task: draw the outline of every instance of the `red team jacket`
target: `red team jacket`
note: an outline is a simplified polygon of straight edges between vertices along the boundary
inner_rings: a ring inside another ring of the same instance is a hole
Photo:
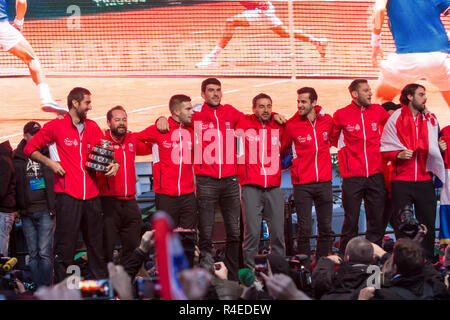
[[[240,185],[258,185],[266,188],[271,187],[280,187],[281,181],[280,139],[284,128],[272,119],[264,123],[254,115],[248,115],[237,124],[236,129],[236,134],[239,138],[238,146],[238,174]]]
[[[56,119],[46,123],[38,133],[29,141],[24,149],[24,153],[28,158],[35,151],[49,145],[50,155],[53,160],[58,161],[66,172],[64,176],[54,175],[54,188],[56,193],[65,193],[77,199],[87,200],[98,196],[99,192],[96,182],[96,176],[93,172],[86,170],[85,165],[89,150],[103,138],[103,134],[96,122],[88,119],[84,120],[85,128],[80,135],[69,114],[66,114],[63,119]]]
[[[136,138],[143,142],[149,142],[152,144],[153,164],[153,175],[154,189],[155,193],[171,196],[179,196],[191,193],[195,191],[192,167],[193,143],[193,138],[192,129],[177,122],[171,117],[169,117],[169,132],[165,133],[159,132],[155,124],[140,132],[135,133]]]
[[[220,179],[238,174],[237,173],[236,158],[236,146],[234,132],[235,125],[246,116],[231,105],[220,105],[217,107],[211,107],[205,103],[202,105],[194,105],[193,124],[195,139],[194,170],[196,175],[208,176]]]
[[[400,141],[409,149],[414,151],[412,158],[408,160],[397,159],[397,156],[400,151],[392,151],[382,152],[383,159],[392,161],[393,167],[391,173],[391,180],[410,181],[418,182],[423,181],[427,181],[432,179],[432,174],[426,170],[426,165],[428,157],[428,131],[426,122],[421,114],[414,119],[411,112],[407,106],[402,106],[402,109],[396,111],[392,116],[391,121],[396,121],[396,126],[398,134],[410,137],[411,141]],[[403,112],[409,113],[411,122],[406,125],[402,125],[400,122],[401,114]],[[436,118],[434,114],[429,114],[428,117]],[[436,125],[438,125],[436,120]]]
[[[447,144],[447,150],[443,153],[443,157],[444,161],[445,169],[450,169],[450,125],[448,125],[441,130],[440,134],[440,138],[444,140]]]
[[[291,180],[292,184],[304,184],[330,181],[332,178],[332,165],[330,151],[331,144],[330,137],[333,126],[333,121],[330,115],[326,114],[321,106],[316,106],[315,109],[317,116],[314,122],[309,121],[307,117],[301,116],[297,113],[287,122],[283,138],[282,149],[284,152],[287,148],[292,147],[293,155],[293,164],[291,168]]]
[[[110,129],[105,134],[105,140],[111,141],[116,161],[121,165],[117,173],[114,177],[107,177],[101,173],[97,173],[97,180],[100,191],[100,196],[111,197],[115,197],[121,199],[131,199],[135,197],[136,193],[136,183],[135,160],[135,155],[146,155],[151,154],[151,146],[136,139],[135,134],[128,131],[122,141],[114,139],[111,135]]]
[[[334,126],[331,137],[332,144],[338,148],[338,155],[340,171],[343,178],[354,177],[368,177],[374,174],[381,172],[382,159],[380,149],[381,128],[386,122],[389,117],[389,113],[381,106],[377,104],[373,104],[365,108],[359,107],[353,101],[351,104],[336,111],[333,116]]]

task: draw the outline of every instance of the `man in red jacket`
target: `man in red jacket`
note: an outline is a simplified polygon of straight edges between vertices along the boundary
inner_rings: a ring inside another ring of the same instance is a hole
[[[281,256],[285,256],[284,235],[284,195],[280,188],[281,182],[280,142],[283,128],[273,119],[272,106],[272,99],[267,94],[261,93],[253,98],[252,105],[254,114],[247,116],[236,125],[236,134],[239,138],[238,169],[239,182],[242,187],[241,194],[244,228],[244,239],[243,248],[244,266],[251,269],[255,267],[254,257],[257,253],[260,240],[261,223],[264,218],[269,226],[271,250]]]
[[[393,169],[391,175],[391,182],[392,196],[397,220],[401,220],[400,211],[407,205],[414,204],[414,213],[419,223],[425,225],[428,230],[422,243],[427,259],[433,259],[434,253],[435,227],[437,201],[434,186],[432,179],[434,173],[441,181],[445,181],[444,164],[441,154],[442,147],[438,141],[439,125],[435,115],[426,111],[426,95],[425,88],[418,84],[408,84],[401,92],[400,100],[402,107],[393,114],[386,124],[381,140],[381,149],[383,158],[393,162]],[[399,225],[401,237],[406,235],[401,225]]]
[[[116,242],[117,235],[119,235],[122,246],[120,264],[126,264],[130,255],[140,242],[142,223],[141,212],[135,199],[136,191],[135,155],[147,155],[151,153],[151,147],[148,145],[136,139],[135,134],[128,131],[127,124],[127,114],[125,110],[122,106],[115,106],[107,112],[107,124],[109,128],[105,134],[105,139],[112,143],[111,147],[114,151],[114,155],[116,160],[120,166],[117,174],[113,177],[108,177],[101,173],[97,173],[97,178],[100,194],[103,212],[103,237],[105,256],[106,262],[113,261],[113,253]]]
[[[324,109],[317,104],[318,97],[314,88],[305,87],[298,89],[298,112],[287,122],[283,138],[283,150],[292,147],[293,155],[293,164],[291,168],[291,179],[294,189],[294,199],[297,212],[298,226],[298,232],[297,253],[311,255],[310,238],[312,234],[312,206],[314,202],[318,226],[318,232],[319,236],[316,249],[316,259],[322,256],[328,256],[332,243],[332,231],[331,227],[333,206],[332,183],[332,165],[330,151],[331,144],[330,139],[333,126],[333,121],[330,115],[326,114]]]
[[[69,111],[62,119],[56,119],[46,123],[43,127],[27,144],[23,151],[26,156],[51,168],[54,173],[54,189],[56,193],[56,221],[54,254],[55,254],[54,268],[55,272],[55,281],[59,282],[67,277],[67,267],[72,265],[80,228],[87,247],[89,268],[94,278],[101,279],[108,276],[103,253],[102,211],[96,179],[96,174],[86,170],[85,165],[90,149],[103,138],[103,133],[95,122],[86,118],[87,112],[92,109],[91,100],[91,93],[85,88],[75,87],[69,94],[67,99]],[[118,163],[110,163],[107,168],[105,175],[110,177],[115,175],[119,167]],[[50,158],[45,156],[38,151],[49,144]]]
[[[342,199],[345,215],[340,244],[340,253],[344,255],[347,242],[358,234],[358,224],[362,199],[364,199],[366,211],[367,235],[368,240],[381,246],[384,234],[383,221],[383,211],[386,191],[381,166],[382,162],[380,148],[381,128],[390,116],[381,105],[371,103],[372,91],[366,79],[356,79],[349,85],[349,91],[352,97],[352,103],[347,106],[336,111],[333,116],[334,126],[331,139],[333,145],[337,146],[340,172],[343,179],[342,188]]]
[[[198,220],[194,180],[192,167],[193,163],[193,136],[192,127],[188,126],[192,121],[193,110],[191,103],[191,98],[185,95],[179,94],[171,97],[169,104],[171,115],[168,120],[169,124],[169,132],[162,133],[153,125],[136,134],[137,139],[152,144],[153,156],[153,182],[155,194],[155,202],[157,210],[162,210],[168,213],[173,220],[175,228],[190,229],[197,229]],[[193,264],[195,239],[195,234],[189,233],[181,234],[181,239],[185,246],[185,252],[191,265]]]

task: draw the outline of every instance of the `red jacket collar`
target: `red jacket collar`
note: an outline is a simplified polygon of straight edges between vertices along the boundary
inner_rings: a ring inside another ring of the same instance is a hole
[[[125,144],[126,144],[129,138],[130,134],[129,130],[125,135],[123,140],[121,141],[112,137],[110,129],[108,129],[105,133],[105,137],[114,144],[120,145]]]
[[[320,119],[319,120],[323,117],[324,114],[321,113],[323,109],[320,105],[317,105],[313,108],[315,108],[316,115],[316,119]],[[299,112],[297,111],[295,114],[294,120],[295,119],[296,119],[300,121],[308,121],[308,120],[307,116],[300,116]]]

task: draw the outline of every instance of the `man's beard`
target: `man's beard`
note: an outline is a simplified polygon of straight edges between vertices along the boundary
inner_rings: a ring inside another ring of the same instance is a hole
[[[86,112],[85,111],[81,111],[77,110],[77,115],[80,120],[83,121],[87,118]]]
[[[111,132],[114,136],[119,138],[123,137],[126,133],[127,132],[127,128],[125,127],[115,127],[117,128],[113,128],[112,127]],[[123,132],[119,132],[119,130],[120,128],[125,129]]]

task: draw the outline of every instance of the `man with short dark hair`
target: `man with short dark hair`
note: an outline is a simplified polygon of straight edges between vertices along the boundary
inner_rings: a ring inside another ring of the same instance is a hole
[[[31,270],[33,282],[38,286],[51,286],[52,282],[53,268],[53,240],[55,225],[55,197],[53,175],[52,169],[40,163],[33,161],[25,156],[23,150],[30,139],[42,128],[38,122],[30,121],[23,127],[24,137],[14,152],[14,165],[16,173],[16,199],[17,205],[22,221],[23,227],[23,231],[27,245],[28,253],[30,258],[28,264]],[[44,147],[41,151],[43,154],[48,155],[48,147]]]
[[[316,248],[316,259],[322,256],[327,256],[331,250],[332,240],[332,231],[331,226],[333,205],[332,184],[332,165],[330,151],[330,138],[333,126],[333,120],[317,102],[318,96],[314,88],[304,87],[297,90],[298,100],[297,98],[298,112],[287,122],[282,144],[283,150],[292,148],[293,158],[293,164],[291,168],[291,181],[294,187],[294,198],[297,214],[298,228],[297,253],[311,255],[310,240],[312,233],[312,206],[314,203],[317,219],[319,236]]]
[[[238,176],[241,187],[241,197],[244,227],[243,255],[245,268],[254,269],[255,263],[254,258],[258,251],[260,241],[261,223],[263,218],[269,227],[271,252],[275,253],[281,256],[285,256],[284,233],[284,194],[280,188],[281,182],[280,143],[283,129],[273,118],[272,105],[272,98],[266,94],[262,93],[254,97],[252,101],[253,115],[247,116],[236,125],[236,134],[238,138]]]
[[[93,148],[104,136],[100,128],[94,121],[87,119],[87,112],[92,109],[91,94],[86,88],[76,87],[68,94],[68,104],[69,112],[61,119],[55,119],[45,124],[27,144],[23,153],[28,157],[51,168],[54,174],[54,180],[56,196],[56,218],[54,260],[55,279],[57,283],[67,278],[67,267],[73,264],[79,231],[83,231],[83,239],[87,247],[88,259],[88,265],[93,278],[102,279],[108,276],[103,254],[102,212],[95,172],[88,171],[85,166],[89,153]],[[115,175],[119,167],[118,163],[111,163],[106,167],[107,171],[104,175],[111,177]],[[43,155],[39,150],[49,145],[50,157]]]
[[[421,245],[419,243],[408,238],[402,238],[395,243],[393,251],[393,262],[395,274],[390,281],[389,286],[374,290],[374,292],[372,287],[372,296],[371,300],[449,300],[449,295],[443,278],[435,269],[433,265],[429,263],[425,263],[425,259]],[[363,290],[368,292],[370,287]]]
[[[158,131],[157,126],[153,125],[136,134],[138,140],[152,144],[153,162],[153,182],[155,194],[155,204],[157,209],[167,212],[174,222],[174,228],[179,228],[192,230],[197,228],[198,220],[194,180],[192,167],[193,161],[193,147],[194,139],[191,125],[193,114],[190,96],[178,94],[171,97],[169,101],[169,108],[171,115],[168,120],[169,124],[169,131],[165,133]],[[186,254],[192,267],[193,263],[196,234],[191,231],[181,234],[181,241],[185,244]]]
[[[366,210],[367,239],[380,246],[384,235],[383,220],[383,213],[385,198],[385,184],[381,168],[381,162],[380,144],[381,128],[390,116],[380,105],[371,103],[372,94],[371,89],[366,79],[355,79],[348,88],[352,98],[351,104],[336,111],[333,116],[334,126],[331,140],[334,146],[337,146],[340,172],[343,179],[342,186],[342,199],[345,215],[340,244],[340,254],[344,253],[347,242],[358,234],[358,223],[363,198]]]
[[[110,148],[114,149],[114,157],[120,166],[117,174],[113,177],[108,177],[101,173],[96,174],[99,187],[103,213],[103,237],[104,253],[106,262],[113,261],[113,254],[118,234],[120,238],[121,250],[120,264],[126,265],[130,255],[139,244],[142,228],[142,223],[141,212],[135,199],[136,193],[136,183],[135,160],[135,155],[147,155],[151,153],[151,147],[144,143],[137,140],[134,133],[128,131],[126,110],[121,106],[116,106],[107,111],[107,124],[109,128],[105,133],[105,140],[112,142]]]
[[[392,197],[395,207],[396,219],[400,220],[399,212],[407,205],[414,204],[414,213],[420,223],[425,225],[428,231],[422,244],[426,252],[427,259],[433,259],[434,255],[435,224],[436,214],[436,196],[432,179],[434,173],[443,182],[445,173],[438,136],[439,126],[436,116],[426,111],[426,103],[427,99],[425,89],[421,84],[408,84],[402,91],[400,99],[402,108],[394,112],[386,124],[381,139],[381,149],[383,158],[393,162],[392,178]],[[406,235],[400,232],[400,236]]]

